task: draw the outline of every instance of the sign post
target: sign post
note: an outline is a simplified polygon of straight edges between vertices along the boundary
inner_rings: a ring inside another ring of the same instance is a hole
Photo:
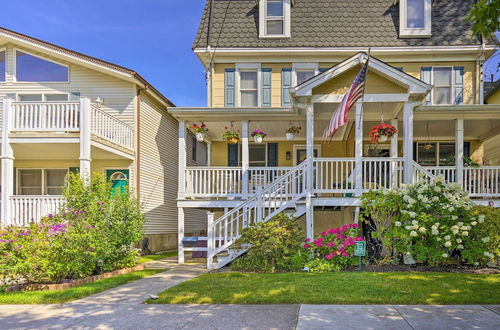
[[[364,241],[357,241],[355,245],[354,256],[358,256],[358,272],[361,272],[362,270],[362,257],[366,256],[366,242]]]

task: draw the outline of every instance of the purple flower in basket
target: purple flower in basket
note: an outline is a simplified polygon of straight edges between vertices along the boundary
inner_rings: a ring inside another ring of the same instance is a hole
[[[266,137],[268,135],[262,131],[258,129],[257,129],[255,130],[251,133],[252,138],[253,137],[258,136],[262,137]]]

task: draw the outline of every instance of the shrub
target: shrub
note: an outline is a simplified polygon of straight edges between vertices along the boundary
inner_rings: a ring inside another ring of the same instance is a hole
[[[375,223],[376,230],[372,234],[383,243],[384,247],[391,252],[403,253],[410,252],[416,260],[433,264],[438,264],[446,262],[450,256],[459,255],[468,263],[476,265],[483,264],[491,260],[491,255],[483,241],[474,239],[477,231],[477,225],[483,221],[483,217],[474,215],[471,211],[473,205],[467,196],[457,184],[444,184],[443,179],[440,175],[435,183],[420,182],[393,190],[372,191],[364,195],[362,199],[363,214],[366,219],[371,218]]]
[[[358,224],[351,224],[336,228],[331,228],[312,241],[310,239],[306,239],[303,245],[304,249],[309,252],[312,259],[305,266],[311,271],[321,272],[324,271],[339,271],[348,267],[356,263],[356,258],[353,258],[354,248],[356,241],[362,241],[362,237],[358,236]]]
[[[20,283],[28,284],[35,283],[56,283],[67,280],[85,277],[90,275],[135,265],[139,255],[133,245],[141,238],[143,220],[138,203],[129,196],[128,192],[113,194],[111,187],[100,175],[95,175],[89,184],[85,184],[77,175],[70,175],[68,188],[63,192],[67,202],[64,209],[57,214],[44,217],[39,224],[31,224],[26,227],[9,227],[0,233],[0,275],[5,285]]]
[[[478,217],[482,216],[483,222],[479,222],[475,229],[471,234],[471,241],[474,242],[481,241],[486,243],[486,250],[490,252],[496,258],[497,264],[500,257],[500,209],[486,206],[474,206],[472,210],[472,214],[474,217]]]
[[[235,270],[254,271],[268,271],[273,272],[279,270],[301,270],[307,258],[307,253],[302,252],[301,245],[303,234],[296,220],[282,213],[269,220],[270,221],[257,223],[251,225],[243,231],[241,236],[235,243],[235,248],[249,247],[247,254],[233,261],[231,268]]]

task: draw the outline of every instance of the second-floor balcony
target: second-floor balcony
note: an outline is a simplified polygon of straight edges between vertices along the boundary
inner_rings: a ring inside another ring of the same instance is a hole
[[[105,111],[101,109],[95,104],[91,104],[89,100],[84,99],[79,102],[13,102],[5,100],[3,105],[2,118],[8,121],[3,123],[2,128],[3,130],[7,129],[10,133],[80,133],[85,130],[89,130],[92,137],[129,150],[133,150],[134,132],[133,127]]]

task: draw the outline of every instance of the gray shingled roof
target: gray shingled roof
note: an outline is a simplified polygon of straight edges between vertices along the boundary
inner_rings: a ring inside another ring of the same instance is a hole
[[[394,0],[295,0],[295,4],[291,10],[291,38],[275,39],[258,39],[258,8],[256,0],[215,0],[214,5],[210,44],[221,48],[232,47],[254,48],[263,47],[352,47],[371,46],[375,47],[394,46],[474,45],[480,44],[480,39],[471,33],[471,23],[464,21],[475,0],[457,0],[433,1],[432,12],[432,37],[423,39],[402,39],[398,38],[399,28],[399,5],[394,5]],[[206,47],[209,16],[210,0],[207,1],[193,48]],[[488,43],[497,43],[493,39]]]

